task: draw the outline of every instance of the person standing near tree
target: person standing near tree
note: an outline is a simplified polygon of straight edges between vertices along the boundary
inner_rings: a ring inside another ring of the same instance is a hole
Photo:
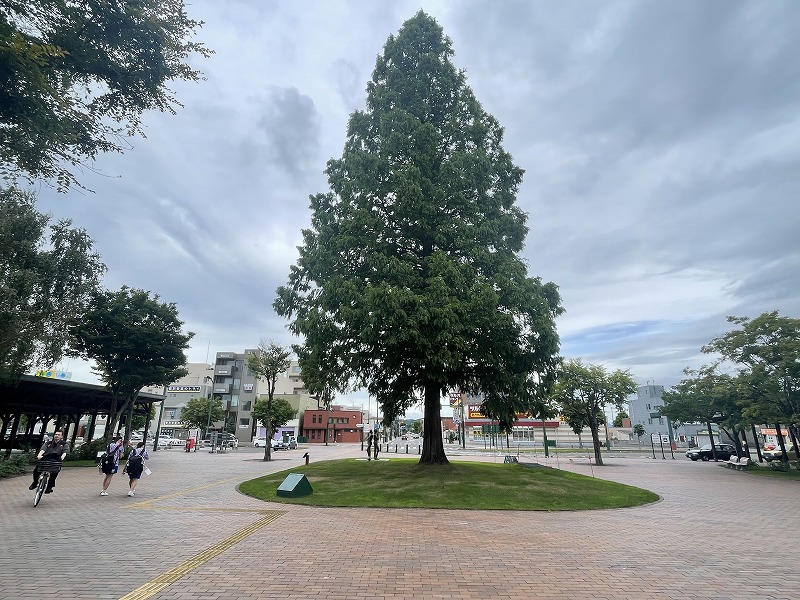
[[[138,443],[136,448],[129,454],[125,467],[123,469],[123,474],[127,473],[129,477],[129,491],[126,496],[134,496],[136,487],[145,467],[145,461],[149,459],[149,455],[145,447],[144,441]]]
[[[112,442],[107,447],[107,453],[113,456],[113,463],[108,470],[103,470],[104,476],[103,487],[100,493],[100,496],[109,496],[107,490],[110,484],[114,474],[118,472],[119,460],[124,450],[124,441],[121,435],[117,434],[113,438]]]
[[[373,433],[374,432],[370,431],[367,437],[367,443],[366,450],[368,458],[368,461],[372,461],[371,460],[372,447],[374,439]]]

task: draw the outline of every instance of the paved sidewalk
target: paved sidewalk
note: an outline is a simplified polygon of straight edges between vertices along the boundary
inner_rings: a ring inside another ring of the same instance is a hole
[[[800,513],[798,506],[800,483],[751,476],[712,463],[638,458],[612,459],[600,469],[581,459],[552,461],[551,466],[652,489],[662,497],[661,502],[639,508],[582,512],[548,513],[528,512],[312,508],[260,502],[237,493],[237,484],[252,477],[302,464],[303,450],[277,453],[275,462],[264,463],[255,451],[243,449],[220,455],[178,449],[157,451],[149,464],[154,475],[143,477],[135,498],[126,497],[127,477],[116,475],[108,497],[99,497],[101,477],[95,469],[64,469],[54,494],[45,496],[38,508],[33,508],[28,476],[0,481],[0,600],[39,599],[48,595],[81,599],[152,598],[160,600],[291,598],[345,599],[350,598],[520,598],[596,600],[728,599],[795,600],[800,590]],[[363,455],[356,446],[311,447],[311,460]],[[502,456],[483,456],[481,460],[502,461]]]

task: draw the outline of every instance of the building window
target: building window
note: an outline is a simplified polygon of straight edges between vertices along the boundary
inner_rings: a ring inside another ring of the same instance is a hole
[[[240,427],[248,427],[250,424],[250,419],[248,418],[240,418]]]
[[[243,402],[242,407],[241,407],[243,411],[251,411],[252,401],[247,401]]]
[[[312,414],[312,424],[318,423],[317,422],[317,416],[316,414]]]
[[[652,422],[652,418],[648,418],[648,424],[650,425],[654,424]]]
[[[167,412],[167,417],[171,419],[174,419],[176,416],[176,410],[178,409],[168,409]]]
[[[651,406],[650,404],[646,404],[646,408],[647,410],[651,410]]]

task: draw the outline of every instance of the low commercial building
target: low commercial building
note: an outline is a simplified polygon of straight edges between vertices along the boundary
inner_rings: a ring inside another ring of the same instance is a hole
[[[346,410],[339,406],[332,406],[330,411],[322,409],[306,409],[303,414],[302,435],[307,438],[308,443],[358,443],[362,440],[363,428],[362,411]]]

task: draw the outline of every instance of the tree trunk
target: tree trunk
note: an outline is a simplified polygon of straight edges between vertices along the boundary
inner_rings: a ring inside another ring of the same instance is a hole
[[[134,402],[131,402],[126,414],[126,429],[124,443],[124,448],[128,447],[133,427],[132,426],[133,422],[134,410]]]
[[[267,408],[265,422],[265,448],[264,461],[271,461],[271,444],[272,438],[271,421],[272,395],[271,392],[268,396]]]
[[[751,424],[752,433],[754,442],[759,463],[763,463],[764,461],[763,456],[761,450],[761,446],[759,443],[757,433],[754,424]]]
[[[110,443],[113,432],[113,427],[116,421],[117,407],[118,403],[117,400],[116,395],[112,393],[112,399],[111,406],[109,412],[107,416],[106,427],[104,432],[104,436],[106,443]]]
[[[603,466],[602,454],[601,453],[599,435],[599,424],[595,416],[591,415],[589,419],[589,424],[591,433],[595,459],[596,466]]]
[[[711,423],[709,419],[706,423],[708,431],[710,442],[711,442],[712,456],[715,462],[717,460],[716,456],[715,445],[713,434],[711,428]]]
[[[549,450],[547,442],[547,433],[544,418],[542,418],[542,430],[543,436],[544,448],[545,458],[549,457]]]
[[[778,421],[776,424],[776,435],[781,453],[781,461],[785,462],[789,460],[786,449],[784,437],[781,430],[781,425]]]
[[[419,464],[449,464],[445,454],[443,440],[441,434],[441,388],[433,382],[429,381],[425,383],[423,447]]]

